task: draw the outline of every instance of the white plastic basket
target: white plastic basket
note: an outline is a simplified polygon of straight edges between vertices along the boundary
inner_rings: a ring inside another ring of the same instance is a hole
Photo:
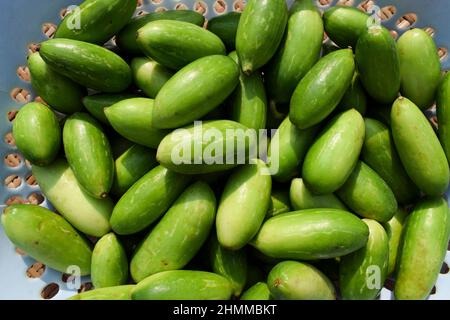
[[[10,201],[27,201],[48,207],[52,205],[41,195],[30,174],[30,167],[14,145],[11,134],[11,119],[16,111],[27,102],[36,98],[30,85],[26,65],[26,57],[35,44],[45,40],[54,30],[54,26],[58,24],[67,7],[81,3],[81,0],[16,0],[0,2],[0,36],[2,48],[0,53],[0,155],[2,159],[0,166],[0,212]],[[450,46],[450,32],[448,18],[450,14],[450,0],[318,0],[317,5],[321,10],[335,4],[353,5],[376,15],[375,5],[380,9],[379,13],[383,24],[398,35],[412,27],[425,28],[433,35],[442,57],[443,69],[450,69],[450,61],[447,50]],[[7,238],[0,225],[0,299],[42,299],[42,292],[45,288],[45,295],[54,299],[64,299],[76,293],[76,289],[69,288],[62,274],[47,267],[41,275],[42,266],[37,264],[33,259],[19,254]],[[136,14],[167,9],[192,9],[202,13],[208,18],[234,11],[241,11],[245,4],[245,0],[141,0]],[[447,267],[447,273],[441,274],[436,285],[436,291],[429,299],[450,299],[450,274]],[[381,294],[381,299],[391,299],[391,292],[384,287]],[[450,264],[450,252],[446,258],[446,263]],[[81,283],[88,283],[89,278],[83,278]]]

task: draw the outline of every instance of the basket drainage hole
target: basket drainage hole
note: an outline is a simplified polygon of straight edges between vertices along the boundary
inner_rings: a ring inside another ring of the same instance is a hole
[[[36,102],[41,103],[45,105],[49,105],[39,96],[36,96],[34,100]]]
[[[16,247],[15,250],[16,253],[21,256],[27,256],[26,252],[22,250],[21,249]]]
[[[40,45],[35,43],[32,43],[28,45],[28,52],[30,56],[32,54],[39,51],[40,47]]]
[[[16,195],[9,198],[5,201],[5,203],[7,206],[15,204],[27,204],[27,201],[23,199],[20,195]]]
[[[55,24],[46,22],[42,26],[42,32],[45,36],[49,38],[53,38],[54,35],[56,31],[57,27]]]
[[[4,182],[7,187],[11,189],[15,189],[19,187],[22,183],[22,179],[19,176],[15,175],[11,175],[7,177]]]
[[[181,3],[177,3],[174,8],[176,9],[174,10],[187,10],[188,8],[189,7],[185,4],[180,2]]]
[[[71,5],[69,6],[64,8],[60,10],[60,11],[59,15],[61,19],[63,19],[71,13],[76,9],[80,7],[77,6],[75,5]]]
[[[227,7],[227,5],[225,1],[221,0],[216,0],[213,6],[213,9],[215,13],[220,14],[224,13],[226,11]]]
[[[69,274],[63,273],[61,277],[61,281],[64,283],[66,283],[71,282],[74,278],[74,276]]]
[[[36,262],[27,269],[26,273],[29,278],[39,278],[42,276],[46,269],[46,266],[43,264],[39,262]]]
[[[19,103],[26,103],[30,101],[31,100],[31,96],[29,91],[25,89],[21,88],[15,88],[11,91],[10,95],[13,100]]]
[[[435,29],[431,27],[426,27],[425,29],[424,27],[424,31],[428,33],[431,37],[434,37],[435,33]]]
[[[448,49],[446,48],[439,48],[438,50],[438,54],[440,58],[441,61],[445,60],[448,56]]]
[[[354,0],[339,0],[337,3],[337,5],[346,6],[353,6],[354,4]]]
[[[242,12],[244,8],[245,5],[243,0],[236,0],[233,4],[233,10],[237,12]]]
[[[9,145],[11,146],[15,146],[15,140],[11,132],[10,132],[6,134],[4,138],[4,142]]]
[[[18,110],[12,109],[14,110],[10,110],[7,114],[7,117],[8,121],[12,122],[15,118],[18,112]]]
[[[26,82],[30,82],[31,77],[30,76],[30,71],[28,67],[29,66],[19,66],[16,73],[21,80]]]
[[[29,203],[36,205],[42,204],[45,199],[44,196],[40,193],[31,193],[33,194],[29,195],[27,199],[28,199]]]
[[[388,20],[392,18],[396,13],[397,12],[397,8],[395,6],[391,5],[390,6],[386,6],[380,9],[378,15],[381,19],[382,20]]]
[[[139,10],[141,11],[138,11],[136,15],[138,16],[142,16],[148,14],[148,12],[144,10]]]
[[[26,183],[31,186],[36,186],[37,184],[37,182],[34,176],[32,175],[28,175],[30,176],[26,177]]]
[[[206,15],[208,12],[208,8],[207,4],[203,1],[197,1],[194,5],[194,10],[199,13],[203,15]]]
[[[450,269],[447,263],[445,262],[444,262],[441,268],[440,272],[441,274],[445,274],[449,273]]]
[[[155,9],[155,12],[164,12],[168,10],[167,8],[163,7],[159,7]]]
[[[319,0],[317,1],[320,6],[327,6],[331,4],[333,0]]]
[[[365,12],[369,12],[375,4],[374,1],[370,0],[367,0],[363,2],[358,6],[358,10],[359,9]]]
[[[413,13],[409,13],[401,17],[397,20],[396,24],[399,29],[406,29],[413,26],[416,23],[417,19],[417,15]]]
[[[19,155],[17,154],[10,154],[6,156],[5,155],[4,160],[5,164],[9,167],[18,167],[21,163],[22,161]]]
[[[78,293],[80,293],[92,290],[93,288],[93,284],[91,282],[87,282],[82,284],[81,285],[79,289],[78,288]]]
[[[51,299],[57,295],[59,291],[59,285],[55,283],[50,283],[42,289],[41,293],[41,297],[46,300]]]

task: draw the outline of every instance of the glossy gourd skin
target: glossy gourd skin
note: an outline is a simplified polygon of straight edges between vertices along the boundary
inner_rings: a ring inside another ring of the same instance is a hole
[[[105,48],[92,44],[75,40],[63,39],[52,39],[42,43],[39,52],[44,61],[53,69],[62,75],[88,88],[108,93],[114,93],[124,91],[131,84],[132,76],[130,67],[121,57]]]

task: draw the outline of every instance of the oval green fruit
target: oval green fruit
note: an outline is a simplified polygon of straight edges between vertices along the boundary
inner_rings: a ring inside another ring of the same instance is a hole
[[[331,39],[335,43],[341,48],[345,48],[350,46],[354,48],[356,47],[357,41],[362,33],[367,30],[368,27],[371,20],[369,16],[359,9],[347,6],[333,6],[324,11],[323,17],[325,32]]]
[[[361,34],[358,40],[355,52],[355,60],[357,64],[361,81],[369,95],[377,101],[384,104],[392,103],[397,97],[400,90],[400,63],[396,43],[390,32],[382,26],[373,26]]]
[[[109,125],[109,122],[105,114],[105,108],[109,107],[123,100],[131,99],[137,97],[132,94],[123,93],[117,94],[105,94],[99,93],[101,94],[96,94],[87,96],[83,99],[83,103],[85,107],[89,112],[93,116],[98,120],[105,124]]]
[[[135,85],[139,88],[150,98],[154,99],[160,90],[167,81],[173,76],[173,72],[169,70],[150,58],[139,57],[135,58],[131,61],[131,68],[133,73],[133,77]]]
[[[353,109],[338,115],[331,120],[310,148],[306,155],[302,169],[303,179],[307,187],[315,194],[328,194],[334,192],[342,186],[350,175],[357,162],[364,140],[365,131],[364,126],[364,121],[360,113]]]
[[[302,163],[309,148],[312,144],[319,128],[313,127],[302,130],[293,125],[288,116],[286,117],[277,130],[271,141],[268,154],[272,163],[277,164],[278,168],[273,175],[274,179],[280,182],[284,182],[288,181],[300,173]]]
[[[271,294],[267,284],[263,282],[258,282],[250,288],[244,292],[240,298],[240,300],[271,300]]]
[[[79,294],[72,296],[67,300],[103,300],[131,300],[131,291],[134,289],[135,285],[123,285],[121,286],[109,287],[105,288],[101,288],[83,292]]]
[[[48,107],[40,103],[32,102],[22,107],[16,116],[13,123],[13,134],[17,147],[23,154],[27,160],[36,165],[44,166],[53,162],[59,152],[61,145],[61,129],[58,120],[52,110]]]
[[[418,189],[411,180],[404,169],[395,147],[391,133],[388,127],[379,121],[365,117],[365,139],[361,154],[362,160],[378,173],[383,180],[387,183],[395,195],[398,202],[402,204],[408,204],[418,197],[419,193]]]
[[[276,265],[270,272],[268,276],[268,287],[272,296],[278,300],[336,300],[336,295],[334,287],[331,281],[320,271],[313,266],[308,264],[294,261],[285,261]]]
[[[344,184],[336,193],[341,200],[354,212],[363,217],[376,220],[380,222],[386,222],[390,220],[397,210],[397,202],[392,191],[386,182],[372,169],[362,161],[359,160],[352,173]]]
[[[388,275],[393,274],[396,268],[397,262],[397,257],[399,252],[401,237],[408,213],[405,209],[399,208],[394,216],[387,222],[383,224],[389,239],[389,244]]]
[[[80,85],[52,70],[42,58],[38,52],[35,52],[28,57],[28,64],[30,72],[32,87],[41,98],[53,108],[58,111],[67,114],[82,111],[83,109],[82,99],[86,94],[86,90]]]
[[[245,249],[237,250],[228,250],[220,245],[215,234],[213,234],[210,238],[208,245],[208,253],[210,265],[213,272],[223,276],[229,280],[233,288],[233,295],[239,298],[247,280],[247,258]]]
[[[318,195],[312,194],[305,185],[303,179],[297,178],[292,180],[289,193],[291,205],[294,210],[298,210],[318,208],[332,208],[346,210],[346,206],[332,193],[328,194]]]
[[[114,162],[109,142],[101,127],[98,122],[89,115],[85,113],[75,113],[66,120],[63,131],[63,136],[64,148],[67,160],[74,173],[79,183],[88,193],[97,198],[106,198],[112,186],[114,175]]]
[[[317,62],[302,79],[295,89],[290,102],[290,107],[289,118],[293,124],[302,129],[306,129],[319,123],[327,117],[336,108],[351,84],[355,70],[355,64],[352,51],[348,48],[330,53]]]
[[[269,218],[277,215],[283,213],[292,211],[291,210],[291,205],[289,197],[289,193],[287,190],[283,190],[279,189],[281,190],[272,190],[271,198],[268,211],[267,212],[266,217]]]
[[[171,131],[158,129],[152,126],[152,120],[154,116],[154,100],[146,98],[133,98],[129,99],[123,100],[105,109],[105,114],[112,127],[121,135],[127,139],[138,144],[151,148],[157,148],[161,140]]]
[[[83,190],[79,185],[72,170],[65,160],[59,159],[48,166],[44,167],[33,166],[32,171],[42,191],[58,212],[79,231],[91,236],[100,237],[109,232],[110,228],[109,219],[114,205],[111,199],[107,198],[103,199],[99,199],[95,198]]]
[[[388,237],[385,230],[378,222],[368,219],[362,219],[369,226],[369,237],[366,246],[352,253],[341,258],[340,263],[340,292],[344,300],[374,300],[379,294],[387,277],[388,268],[389,248]]]
[[[225,14],[217,16],[208,21],[207,29],[218,36],[223,42],[228,50],[230,51],[235,49],[235,43],[238,26],[241,16],[241,12],[230,12]]]
[[[114,233],[108,233],[101,238],[96,244],[92,253],[91,274],[92,282],[95,288],[113,287],[126,284],[128,279],[128,262],[125,250],[120,242]]]
[[[228,249],[237,250],[243,247],[255,236],[259,229],[269,208],[272,182],[266,164],[261,160],[257,159],[252,163],[243,166],[239,168],[231,175],[226,184],[218,207],[216,222],[218,240],[221,245]]]
[[[120,199],[115,206],[110,220],[113,230],[118,234],[124,235],[136,233],[144,229],[159,218],[170,206],[186,187],[190,179],[189,177],[173,172],[161,166],[158,166],[139,179]]]
[[[322,208],[318,209],[310,209],[281,214],[267,220],[262,226],[255,238],[252,240],[251,245],[266,255],[273,258],[304,260],[324,259],[342,256],[348,254],[361,248],[366,244],[369,232],[367,226],[357,217],[349,212],[338,209],[331,209]]]
[[[323,38],[324,31],[322,19],[319,11],[311,0],[296,0],[291,8],[286,31],[282,42],[278,51],[270,63],[265,73],[265,77],[270,98],[278,103],[289,103],[291,97],[297,85],[300,81],[319,59]]]
[[[208,237],[214,222],[216,209],[216,199],[214,194],[210,187],[204,182],[196,182],[186,189],[138,247],[133,256],[130,266],[131,274],[136,283],[151,275],[164,271],[181,269],[185,267],[190,260],[194,257]]]
[[[111,192],[114,196],[119,197],[123,195],[130,187],[150,170],[157,166],[156,155],[155,151],[139,145],[133,145],[115,160],[115,176]]]
[[[394,292],[395,298],[401,300],[421,300],[427,298],[436,282],[446,254],[449,239],[450,223],[449,210],[447,202],[442,197],[433,197],[420,200],[408,218],[403,234],[403,242],[400,250],[397,271],[397,275]]]
[[[264,83],[262,75],[260,73],[256,72],[250,75],[247,75],[241,72],[239,79],[239,84],[229,99],[231,110],[231,119],[240,123],[251,129],[259,130],[261,129],[265,129],[266,125],[267,109],[267,101]],[[234,51],[228,55],[237,63],[239,63],[236,52]]]
[[[288,9],[285,0],[262,1],[256,0],[250,0],[247,3],[240,20],[237,31],[236,38],[236,49],[243,73],[249,74],[265,65],[274,55],[282,39],[286,26],[288,18]]]
[[[148,56],[169,69],[178,70],[200,58],[213,55],[226,55],[226,48],[220,38],[213,33],[201,27],[191,23],[173,20],[157,20],[147,24],[137,31],[137,42],[143,52]]]
[[[159,92],[155,100],[155,105],[153,113],[152,125],[158,128],[175,128],[192,123],[194,120],[198,120],[217,107],[231,94],[238,84],[239,80],[239,70],[237,64],[230,58],[226,56],[214,55],[199,59],[185,67],[174,75],[163,87]]]
[[[404,33],[398,40],[397,46],[400,63],[401,85],[401,92],[403,96],[409,99],[422,110],[429,108],[434,102],[436,91],[441,80],[441,68],[440,61],[436,45],[432,37],[420,28],[415,28]]]
[[[151,276],[140,282],[132,292],[132,296],[133,300],[229,300],[232,294],[232,287],[229,281],[225,278],[219,275],[213,273],[201,271],[178,270],[161,272]]]
[[[446,154],[447,158],[450,164],[450,127],[449,129],[450,121],[450,73],[447,73],[444,78],[438,90],[437,99],[437,109],[436,107],[438,121],[439,125],[439,130],[438,130],[440,141]]]
[[[228,170],[246,162],[251,150],[255,150],[257,141],[257,137],[254,130],[250,130],[241,124],[230,120],[214,120],[192,125],[175,131],[169,134],[163,139],[158,147],[157,156],[157,161],[164,166],[176,172],[187,174],[202,174]]]
[[[55,38],[61,38],[72,39],[102,45],[109,40],[129,22],[136,9],[137,4],[137,0],[86,0],[70,12],[59,25],[55,34]]]
[[[53,70],[86,87],[107,93],[120,92],[128,88],[131,82],[132,78],[130,67],[121,57],[105,48],[96,45],[75,40],[63,39],[52,39],[42,43],[39,52],[43,59]]]
[[[137,42],[137,32],[148,23],[159,20],[175,20],[188,22],[199,26],[203,26],[205,19],[202,15],[194,11],[188,10],[167,10],[169,11],[157,12],[152,12],[148,14],[134,18],[116,35],[116,42],[120,49],[131,55],[140,56],[142,52]]]
[[[61,272],[68,272],[68,268],[75,265],[79,268],[81,275],[86,275],[90,274],[91,268],[91,261],[92,251],[89,242],[85,239],[65,220],[60,216],[43,207],[32,205],[19,205],[15,204],[6,208],[1,216],[1,221],[5,232],[12,243],[33,258],[43,263],[49,267]]]
[[[391,113],[391,125],[392,133],[396,148],[405,169],[412,181],[427,195],[440,195],[446,191],[449,183],[449,169],[446,157],[438,138],[428,120],[418,107],[412,102],[406,98],[400,97],[393,105]]]

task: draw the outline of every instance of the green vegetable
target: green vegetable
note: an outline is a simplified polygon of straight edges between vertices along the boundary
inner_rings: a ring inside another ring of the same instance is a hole
[[[243,73],[249,74],[264,66],[273,56],[276,52],[278,47],[281,42],[288,18],[288,9],[285,0],[262,1],[256,0],[249,0],[241,16],[237,30],[236,41],[236,49]]]
[[[128,277],[128,263],[125,250],[114,233],[110,233],[103,236],[96,244],[92,253],[91,274],[92,282],[95,288],[112,287],[123,285],[127,283]]]
[[[214,222],[216,207],[216,201],[214,193],[206,183],[202,182],[196,182],[185,190],[163,217],[138,247],[135,252],[131,261],[130,268],[133,279],[138,282],[151,275],[164,271],[181,269],[185,267],[198,251],[206,240],[210,232]]]
[[[69,267],[76,266],[80,269],[81,275],[86,275],[90,274],[91,268],[91,261],[92,251],[89,242],[85,239],[64,219],[60,216],[42,207],[34,205],[21,205],[15,204],[6,208],[1,216],[2,225],[6,234],[11,242],[16,246],[27,253],[31,257],[60,272],[67,272]]]
[[[18,148],[31,163],[42,166],[48,165],[54,161],[60,149],[61,143],[61,129],[54,113],[46,106],[40,103],[29,103],[22,107],[16,116],[13,123],[13,135]]]

